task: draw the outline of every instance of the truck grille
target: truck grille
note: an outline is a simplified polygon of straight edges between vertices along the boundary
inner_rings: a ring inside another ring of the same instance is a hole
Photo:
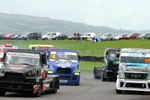
[[[143,83],[126,83],[125,87],[138,88],[146,88],[146,85]]]
[[[22,81],[24,79],[23,74],[19,73],[10,73],[6,72],[4,78],[4,80],[11,81]]]
[[[71,74],[71,68],[57,68],[57,72],[56,70],[57,74]]]
[[[125,78],[128,79],[147,79],[147,75],[149,74],[146,73],[125,73]]]
[[[60,80],[71,80],[71,76],[59,76]]]

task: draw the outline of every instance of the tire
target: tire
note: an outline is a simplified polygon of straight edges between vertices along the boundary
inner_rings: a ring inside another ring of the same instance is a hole
[[[100,79],[101,77],[102,68],[100,67],[94,67],[94,72],[93,70],[94,75],[94,79]],[[101,74],[98,76],[97,73]]]
[[[34,97],[40,97],[42,93],[41,87],[39,87],[39,91],[38,89],[37,93],[33,94]]]
[[[50,92],[53,93],[55,93],[53,94],[57,93],[57,91],[58,85],[59,85],[57,80],[55,80],[54,85],[54,87],[52,91]]]
[[[106,78],[104,78],[104,69],[102,72],[101,79],[102,81],[106,81]]]
[[[0,92],[0,96],[4,96],[6,92]]]
[[[116,93],[119,94],[123,93],[122,92],[122,90],[120,90],[116,89]]]

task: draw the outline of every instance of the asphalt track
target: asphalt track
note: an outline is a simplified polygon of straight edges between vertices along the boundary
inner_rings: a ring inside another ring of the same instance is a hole
[[[81,74],[81,82],[80,86],[60,86],[60,88],[57,93],[58,94],[44,94],[40,97],[33,97],[30,95],[26,94],[12,93],[8,93],[8,91],[4,97],[0,97],[0,100],[34,100],[149,100],[150,96],[150,94],[148,93],[133,92],[120,94],[116,94],[115,89],[115,82],[103,82],[100,80],[99,79],[97,80],[93,78],[93,73],[90,71],[82,71]]]

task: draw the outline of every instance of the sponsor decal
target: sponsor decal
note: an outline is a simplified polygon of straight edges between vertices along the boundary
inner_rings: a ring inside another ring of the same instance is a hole
[[[15,56],[28,57],[35,58],[39,58],[39,54],[26,53],[16,52],[9,52],[8,51],[7,56]]]
[[[150,54],[142,53],[121,53],[121,56],[125,56],[134,57],[150,57]]]
[[[16,69],[21,69],[23,67],[21,66],[11,66],[11,68]]]
[[[68,80],[60,80],[60,83],[68,83]]]

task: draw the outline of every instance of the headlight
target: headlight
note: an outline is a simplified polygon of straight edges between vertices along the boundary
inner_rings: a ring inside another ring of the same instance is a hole
[[[53,74],[53,71],[52,70],[48,70],[48,74]]]
[[[31,70],[33,71],[30,71],[26,74],[29,76],[34,76],[36,74],[36,70]]]
[[[118,71],[119,77],[119,78],[124,79],[124,73],[122,71]]]
[[[75,75],[80,75],[80,72],[74,72]]]

